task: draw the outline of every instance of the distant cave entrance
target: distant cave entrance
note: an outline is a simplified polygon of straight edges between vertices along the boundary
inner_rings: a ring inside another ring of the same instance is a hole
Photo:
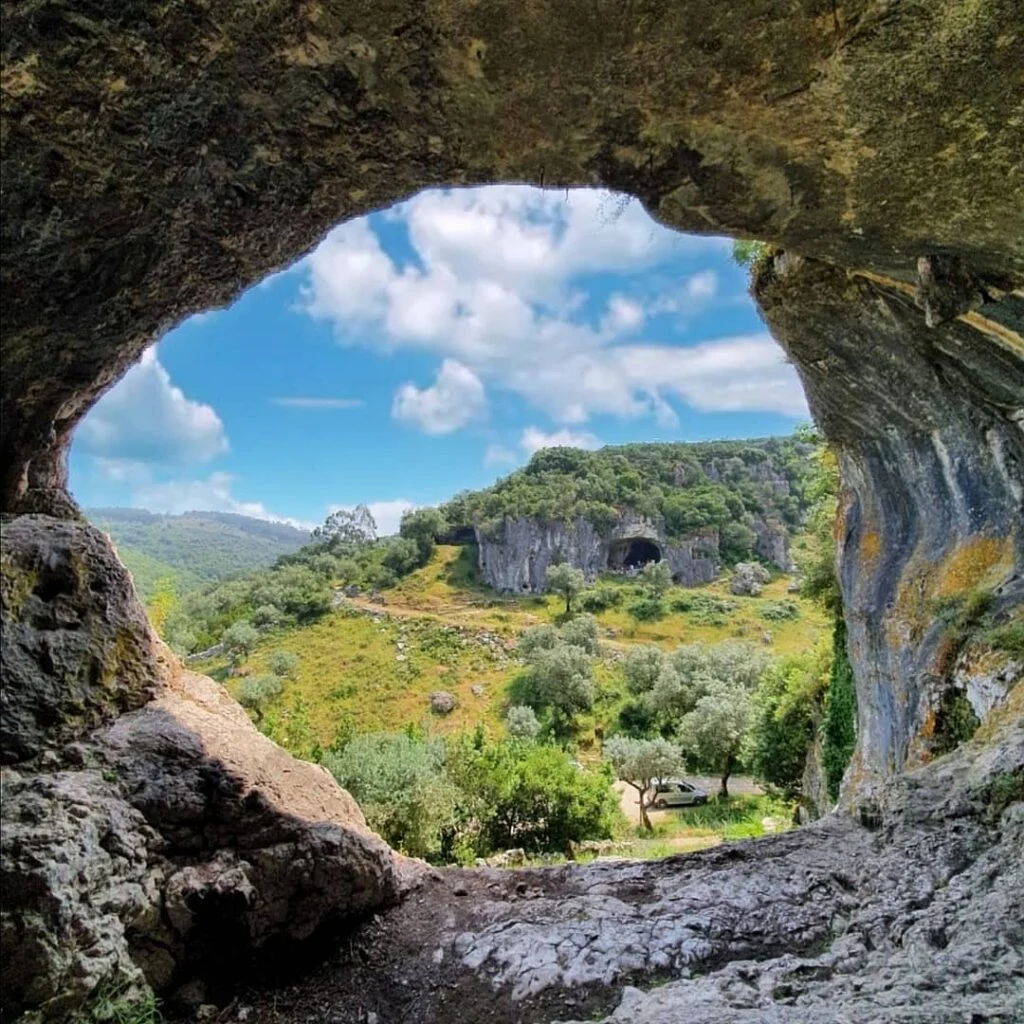
[[[613,543],[609,552],[608,565],[611,570],[627,570],[640,568],[649,563],[661,561],[662,555],[660,548],[655,542],[645,538],[630,538]]]

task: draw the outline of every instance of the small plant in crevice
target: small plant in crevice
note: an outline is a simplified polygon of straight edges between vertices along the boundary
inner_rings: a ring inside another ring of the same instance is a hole
[[[934,752],[941,755],[950,752],[971,738],[980,724],[963,690],[951,686],[944,694],[936,715],[934,737]]]
[[[160,1024],[164,1019],[159,1011],[156,998],[151,991],[140,992],[137,987],[126,981],[103,981],[95,990],[86,1008],[70,1018],[70,1024]]]
[[[984,796],[986,807],[985,817],[991,822],[997,822],[1004,811],[1013,803],[1024,801],[1024,771],[1018,770],[1011,772],[1003,772],[993,776],[989,782]]]

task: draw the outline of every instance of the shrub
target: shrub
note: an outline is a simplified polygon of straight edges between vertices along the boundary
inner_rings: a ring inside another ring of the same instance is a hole
[[[639,622],[657,621],[665,616],[666,610],[664,602],[658,598],[648,597],[643,597],[633,601],[627,606],[627,610],[634,619]]]
[[[623,668],[627,687],[632,694],[642,694],[653,689],[665,665],[665,657],[661,649],[653,645],[631,646],[624,659]]]
[[[293,678],[298,668],[299,660],[295,654],[287,651],[274,651],[267,657],[267,666],[271,673],[282,678]]]
[[[445,749],[440,741],[428,741],[400,733],[356,736],[348,741],[340,752],[329,752],[323,756],[323,763],[341,786],[349,791],[359,804],[369,824],[394,847],[411,856],[432,857],[441,853],[443,831],[455,827],[458,792],[444,771]]]
[[[591,614],[581,614],[568,622],[561,628],[561,638],[565,643],[583,650],[592,655],[598,655],[598,628],[596,619]]]
[[[597,613],[619,605],[622,599],[622,589],[614,586],[599,586],[583,593],[580,597],[578,603],[580,608],[586,612]]]
[[[236,691],[236,700],[244,707],[255,712],[260,716],[270,702],[280,696],[283,690],[282,680],[275,674],[265,674],[260,676],[248,677],[240,682]]]
[[[788,599],[775,602],[765,602],[759,606],[758,613],[760,617],[770,621],[777,621],[794,620],[800,617],[800,610],[798,604],[794,601]]]
[[[513,705],[508,710],[506,717],[506,729],[511,738],[523,740],[532,740],[536,738],[540,728],[540,724],[533,709],[525,705]]]
[[[282,612],[274,604],[263,604],[256,608],[252,614],[251,619],[252,623],[258,627],[267,627],[276,625],[282,620]]]
[[[233,664],[237,664],[244,660],[254,649],[259,639],[258,631],[248,622],[243,620],[234,623],[223,632],[221,640],[225,651],[229,656]]]

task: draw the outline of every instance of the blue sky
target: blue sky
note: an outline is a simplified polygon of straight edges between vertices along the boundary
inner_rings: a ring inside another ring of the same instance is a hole
[[[745,272],[731,264],[728,241],[681,235],[656,225],[637,203],[596,190],[543,191],[521,185],[423,192],[401,205],[339,226],[305,259],[247,291],[230,308],[194,316],[167,334],[92,410],[77,430],[70,457],[72,491],[83,506],[128,505],[170,512],[212,508],[313,525],[335,507],[369,503],[384,533],[395,527],[403,507],[440,502],[461,489],[486,486],[549,443],[588,447],[639,440],[690,440],[785,433],[808,417],[799,381],[759,319],[746,291]]]

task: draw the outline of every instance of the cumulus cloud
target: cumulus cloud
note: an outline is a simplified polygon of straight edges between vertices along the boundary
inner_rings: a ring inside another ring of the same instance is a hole
[[[398,533],[402,515],[407,511],[420,507],[416,503],[403,498],[396,499],[368,502],[367,506],[375,522],[378,536],[390,536]],[[356,506],[352,505],[334,505],[329,508],[329,512],[343,510],[350,511]]]
[[[441,435],[450,433],[483,415],[486,409],[486,400],[484,388],[479,378],[467,367],[454,359],[444,359],[431,387],[420,389],[410,382],[403,384],[395,393],[391,415],[398,421],[432,435]]]
[[[286,408],[294,408],[308,410],[326,410],[330,409],[341,410],[360,408],[365,404],[362,399],[332,397],[294,396],[274,397],[271,402],[278,406]]]
[[[232,486],[236,478],[225,472],[214,472],[206,480],[176,480],[145,485],[133,491],[132,506],[160,513],[179,514],[190,511],[215,511],[230,512],[255,518],[287,523],[300,529],[311,530],[315,524],[273,513],[260,502],[247,502],[236,499],[232,493]]]
[[[737,339],[725,338],[690,347],[634,339],[654,312],[686,312],[706,306],[717,295],[718,281],[712,269],[695,271],[668,296],[644,304],[634,296],[616,292],[598,314],[590,309],[576,281],[583,274],[616,272],[629,277],[664,262],[676,247],[695,253],[723,246],[720,239],[685,238],[656,225],[639,204],[594,189],[552,193],[516,185],[426,192],[393,209],[387,216],[405,225],[413,258],[393,261],[366,219],[341,226],[309,257],[302,306],[310,315],[333,322],[340,341],[392,350],[404,347],[435,353],[445,360],[435,385],[422,390],[407,382],[395,396],[394,416],[436,435],[457,430],[481,412],[484,382],[516,392],[559,423],[580,424],[601,413],[627,418],[651,415],[664,424],[674,422],[673,399],[704,410],[766,410],[802,417],[807,412],[796,376],[769,335],[758,336],[752,363],[736,359]],[[730,380],[717,368],[726,365]]]
[[[130,476],[136,467],[152,464],[183,465],[205,462],[227,451],[228,443],[222,421],[210,405],[189,399],[174,385],[153,349],[149,349],[113,388],[97,402],[77,430],[76,439],[82,450],[102,461],[99,466],[112,478],[120,472]]]
[[[522,433],[520,440],[520,446],[527,455],[531,455],[541,449],[551,447],[569,447],[593,450],[601,446],[599,439],[589,432],[575,432],[565,428],[548,433],[535,426],[528,426]]]

